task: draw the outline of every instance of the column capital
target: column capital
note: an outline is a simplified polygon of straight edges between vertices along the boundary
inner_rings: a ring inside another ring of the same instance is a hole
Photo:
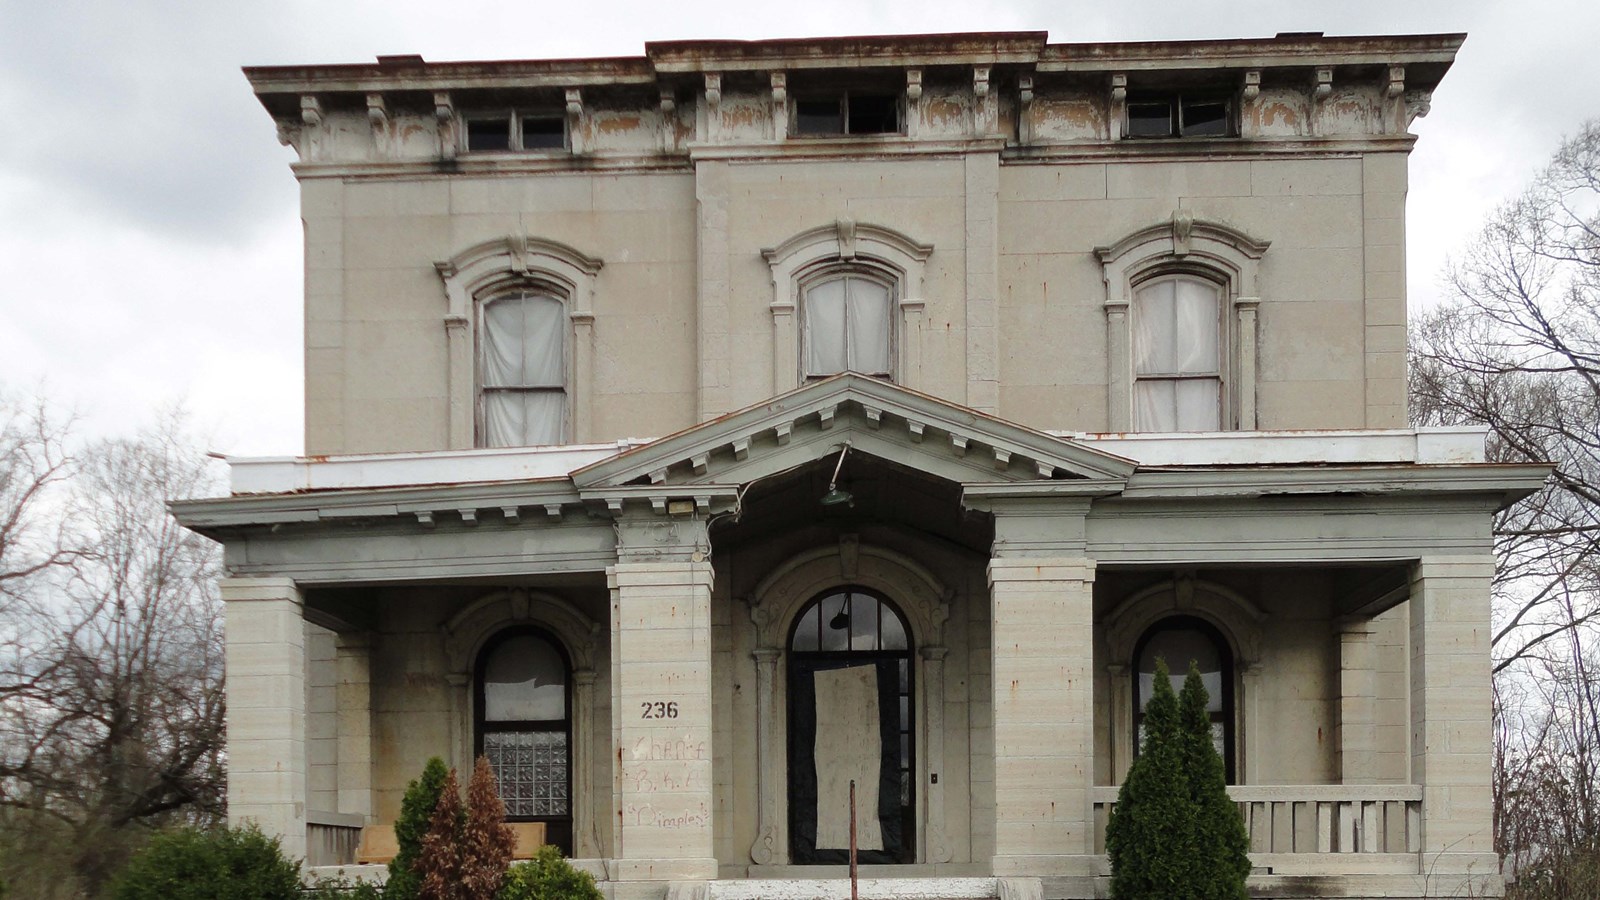
[[[679,516],[626,513],[616,519],[618,563],[683,562],[704,562],[710,559],[710,546],[707,531],[707,521],[699,515]]]
[[[287,601],[303,606],[303,598],[296,582],[290,578],[279,576],[229,576],[218,579],[220,595],[224,603],[259,601]]]
[[[929,661],[941,661],[946,658],[948,652],[948,648],[944,646],[934,645],[920,647],[918,652],[923,659]]]
[[[1003,583],[1017,583],[1063,581],[1092,583],[1095,578],[1095,560],[1080,556],[995,556],[990,559],[987,569],[988,581],[991,587]]]
[[[765,666],[775,665],[782,654],[782,649],[775,647],[759,647],[751,651],[752,657],[758,665]]]
[[[597,671],[591,668],[580,668],[573,671],[573,679],[576,686],[583,687],[590,687],[595,684],[597,677]]]

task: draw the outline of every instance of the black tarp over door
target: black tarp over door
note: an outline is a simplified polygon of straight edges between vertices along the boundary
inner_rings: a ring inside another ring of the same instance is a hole
[[[878,771],[878,802],[876,810],[857,809],[858,821],[874,815],[881,830],[883,850],[859,850],[858,858],[861,863],[906,863],[914,860],[906,806],[909,802],[909,783],[903,787],[902,754],[910,751],[902,742],[902,731],[909,731],[909,722],[901,723],[901,717],[909,712],[901,703],[902,672],[908,675],[909,660],[902,654],[848,652],[836,654],[796,654],[790,661],[788,690],[789,829],[792,861],[797,864],[848,863],[848,848],[817,847],[818,815],[816,672],[871,664],[876,670],[879,717],[878,724],[882,750]],[[837,815],[848,816],[847,799]]]

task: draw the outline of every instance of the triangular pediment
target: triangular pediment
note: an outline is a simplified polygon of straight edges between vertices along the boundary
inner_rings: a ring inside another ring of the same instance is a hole
[[[1133,461],[870,377],[847,373],[816,382],[575,471],[571,477],[580,491],[638,485],[743,485],[817,461],[848,443],[853,452],[866,453],[960,484],[996,484],[1086,479],[1121,484],[1136,468]]]

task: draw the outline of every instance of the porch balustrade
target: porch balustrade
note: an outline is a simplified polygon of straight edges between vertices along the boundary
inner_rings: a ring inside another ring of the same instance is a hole
[[[1254,864],[1278,874],[1315,874],[1323,868],[1317,861],[1334,862],[1326,855],[1337,855],[1337,871],[1349,874],[1405,874],[1417,871],[1423,788],[1418,785],[1234,785],[1227,789],[1244,819]],[[1117,787],[1093,788],[1096,853],[1105,853],[1105,829],[1119,792]]]

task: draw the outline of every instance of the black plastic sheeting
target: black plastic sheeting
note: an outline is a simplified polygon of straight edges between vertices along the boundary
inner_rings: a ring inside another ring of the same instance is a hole
[[[904,862],[908,857],[908,839],[902,818],[899,756],[899,657],[873,660],[856,655],[846,658],[809,658],[797,654],[792,658],[788,688],[789,830],[792,861],[797,864],[848,864],[848,849],[816,848],[818,788],[815,761],[816,725],[815,672],[871,664],[876,666],[882,752],[879,774],[877,817],[880,825],[884,850],[858,850],[858,862],[868,864]],[[858,809],[858,822],[873,812]]]

